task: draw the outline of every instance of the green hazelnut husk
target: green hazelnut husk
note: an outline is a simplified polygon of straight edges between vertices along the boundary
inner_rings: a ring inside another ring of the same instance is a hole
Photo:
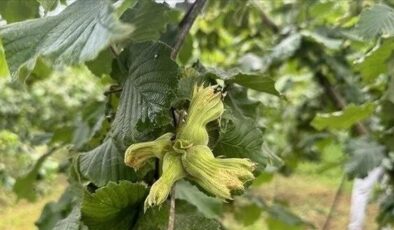
[[[190,178],[198,184],[205,190],[215,196],[222,199],[232,199],[231,195],[235,193],[239,194],[243,192],[245,183],[254,179],[253,173],[252,173],[255,168],[255,164],[248,159],[229,158],[227,159],[215,158],[209,147],[202,145],[196,145],[187,149],[185,153],[182,156],[182,163],[185,170],[188,174]]]
[[[145,200],[144,209],[145,210],[150,207],[162,204],[167,198],[171,191],[173,185],[177,181],[186,176],[186,173],[183,168],[181,160],[181,155],[174,152],[168,152],[163,156],[162,174],[158,180],[153,184],[150,190],[149,194]]]
[[[224,106],[221,98],[222,98],[221,92],[216,92],[214,86],[203,87],[205,86],[195,86],[194,89],[192,98],[185,123],[181,125],[181,127],[177,135],[180,139],[187,140],[191,142],[195,145],[207,145],[209,140],[208,131],[207,133],[206,126],[208,123],[217,119],[221,116],[224,111]]]
[[[161,159],[164,155],[164,153],[170,149],[172,144],[172,139],[174,135],[173,133],[167,133],[152,141],[139,143],[130,145],[126,151],[124,160],[125,164],[137,170],[143,166],[148,159],[155,157]]]

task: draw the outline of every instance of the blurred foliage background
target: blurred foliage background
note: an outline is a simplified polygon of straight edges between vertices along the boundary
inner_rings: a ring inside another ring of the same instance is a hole
[[[365,229],[389,228],[394,220],[393,176],[394,126],[394,87],[392,53],[394,49],[394,2],[390,0],[271,0],[211,0],[207,4],[188,35],[177,59],[178,63],[186,66],[227,69],[222,79],[231,78],[237,71],[271,77],[280,96],[260,92],[250,82],[247,90],[232,84],[233,89],[225,98],[235,111],[251,119],[247,121],[263,132],[263,151],[270,161],[265,169],[252,185],[248,193],[235,199],[232,205],[223,205],[201,200],[196,201],[199,210],[205,208],[229,230],[247,229],[346,229],[349,223],[352,187],[355,178],[365,178],[371,170],[381,167],[384,172],[372,187],[365,223]],[[33,224],[39,216],[45,201],[56,200],[67,185],[65,178],[72,157],[81,151],[86,151],[98,144],[108,130],[119,95],[108,96],[105,92],[111,90],[115,82],[109,75],[113,58],[103,51],[95,63],[53,70],[45,59],[39,59],[31,75],[18,81],[0,77],[0,229],[34,229]],[[55,15],[67,5],[69,1],[6,1],[0,1],[0,14],[4,24],[47,15]],[[165,0],[171,7],[170,22],[176,22],[180,16],[193,2]],[[48,221],[43,214],[38,221],[38,226],[43,226]],[[179,198],[190,201],[186,193],[180,192]],[[45,208],[60,209],[57,202]],[[171,33],[167,32],[161,37],[164,42]],[[175,25],[168,23],[168,31]],[[0,74],[7,71],[0,66]],[[28,203],[20,199],[37,202]]]

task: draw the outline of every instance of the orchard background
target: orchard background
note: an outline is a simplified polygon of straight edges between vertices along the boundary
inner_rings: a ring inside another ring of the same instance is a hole
[[[0,0],[0,229],[130,229],[197,230],[226,229],[233,230],[274,229],[391,229],[394,222],[394,58],[394,1],[387,0],[165,0]],[[222,96],[224,111],[220,119],[208,123],[209,147],[216,156],[222,158],[247,158],[256,163],[255,180],[247,185],[245,191],[226,201],[217,198],[192,180],[182,178],[173,187],[167,201],[144,212],[144,201],[152,185],[161,175],[161,161],[152,158],[142,169],[135,170],[124,163],[124,153],[130,145],[155,139],[166,132],[176,133],[187,113],[195,85],[215,86]]]

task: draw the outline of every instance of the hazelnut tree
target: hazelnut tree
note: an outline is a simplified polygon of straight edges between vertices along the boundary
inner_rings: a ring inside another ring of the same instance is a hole
[[[355,180],[353,195],[365,190],[369,194],[377,184],[380,208],[377,222],[380,227],[390,227],[394,220],[393,169],[393,138],[394,85],[392,65],[394,27],[392,1],[290,1],[286,0],[264,1],[197,0],[193,1],[115,0],[1,0],[0,5],[0,77],[8,76],[32,92],[36,83],[57,77],[56,86],[36,87],[29,108],[16,110],[13,103],[21,107],[25,94],[7,89],[0,93],[0,150],[14,154],[23,141],[28,146],[47,146],[48,152],[40,157],[29,172],[9,182],[19,199],[36,200],[39,192],[37,178],[41,177],[40,170],[49,158],[61,151],[65,156],[58,170],[68,176],[68,186],[59,200],[46,205],[35,225],[40,229],[152,229],[179,230],[242,229],[263,219],[263,227],[274,230],[311,228],[311,223],[296,215],[276,200],[268,202],[249,188],[261,185],[277,174],[291,175],[302,161],[322,162],[324,169],[343,168],[343,175],[332,203],[320,228],[329,230],[346,180]],[[359,229],[362,224],[367,200],[364,196],[361,202],[352,202],[350,228]],[[334,162],[324,162],[323,156],[333,152],[343,154]],[[371,179],[371,172],[379,172],[366,187],[362,184]],[[2,164],[0,177],[5,167],[9,171],[19,170]],[[96,90],[104,95],[83,97]],[[60,104],[51,97],[61,97]]]

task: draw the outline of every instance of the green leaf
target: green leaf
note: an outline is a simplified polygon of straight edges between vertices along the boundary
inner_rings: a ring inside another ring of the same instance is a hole
[[[9,75],[9,71],[8,66],[7,64],[5,55],[1,40],[0,41],[0,78],[3,77],[8,77]]]
[[[287,60],[293,56],[297,51],[301,47],[302,35],[298,33],[293,33],[284,38],[277,44],[271,48],[271,52],[260,58],[252,53],[245,55],[240,61],[241,67],[252,70],[258,70],[263,73],[271,68],[276,65],[279,65]]]
[[[216,68],[207,68],[206,72],[205,74],[212,77],[221,79],[226,81],[230,83],[236,83],[242,86],[261,92],[263,92],[279,96],[280,94],[275,88],[275,81],[269,77],[258,74],[243,73],[238,69],[232,69],[228,71],[224,71]]]
[[[100,77],[104,74],[110,74],[112,70],[112,66],[113,56],[110,50],[109,49],[105,49],[93,60],[86,63],[86,65],[93,74],[99,77]]]
[[[142,212],[140,205],[147,194],[147,189],[145,185],[132,183],[128,181],[122,181],[118,184],[111,182],[106,186],[98,189],[92,194],[86,192],[83,199],[81,211],[82,211],[82,221],[91,229],[111,229],[126,230],[131,229],[133,223],[139,212]]]
[[[248,117],[254,120],[256,119],[260,102],[251,100],[248,96],[247,93],[247,89],[241,87],[233,86],[229,86],[226,91],[227,93],[224,99],[224,103],[231,108],[231,111],[238,117]]]
[[[245,226],[251,225],[252,224],[257,221],[260,217],[262,212],[262,210],[258,205],[254,204],[246,204],[248,205],[244,205],[236,210],[234,214],[236,220],[240,222]]]
[[[40,169],[43,164],[48,157],[54,153],[53,149],[52,151],[49,152],[41,156],[36,162],[32,169],[25,175],[17,178],[13,187],[13,191],[17,194],[18,199],[25,199],[29,201],[34,201],[37,199],[37,195],[35,189],[35,183]]]
[[[176,200],[175,217],[175,230],[218,230],[222,229],[221,225],[217,221],[210,219],[206,218],[196,210],[196,208],[184,201],[180,200]],[[157,207],[148,209],[146,213],[139,219],[135,227],[136,230],[167,230],[168,221],[169,217],[169,204],[165,202],[161,207]]]
[[[1,0],[0,3],[0,15],[1,15],[3,19],[7,20],[8,23],[11,23],[28,19],[39,17],[39,5],[37,1],[35,0]]]
[[[124,12],[131,6],[134,4],[135,4],[135,0],[121,0],[117,2],[113,5],[115,6],[116,3],[116,11],[118,17],[121,17]]]
[[[177,57],[177,60],[185,66],[193,55],[193,38],[189,33],[186,37]]]
[[[311,125],[318,130],[329,129],[329,130],[348,129],[357,122],[361,121],[371,116],[375,108],[374,104],[371,103],[367,103],[362,105],[358,106],[351,104],[347,106],[344,110],[326,114],[317,114],[312,121]]]
[[[382,161],[385,156],[384,154],[385,148],[381,145],[375,141],[366,137],[362,137],[357,139],[351,139],[347,144],[346,148],[348,153],[349,153],[350,157],[345,166],[345,170],[350,177],[366,177],[368,174],[368,172],[380,165]]]
[[[356,27],[356,31],[365,39],[371,39],[377,36],[381,35],[386,36],[390,36],[394,35],[394,10],[390,7],[386,5],[382,4],[377,4],[373,6],[364,10],[363,11],[360,16],[360,19]]]
[[[187,67],[180,70],[180,79],[178,83],[177,96],[178,100],[191,100],[193,91],[195,85],[199,85],[203,84],[206,79],[205,79],[200,75],[198,71],[191,67]]]
[[[392,226],[393,223],[394,225],[394,194],[392,193],[388,194],[386,194],[384,198],[380,203],[380,212],[377,218],[377,222],[378,221],[380,227],[387,226]]]
[[[176,183],[176,198],[184,200],[192,204],[207,218],[213,218],[217,219],[221,216],[223,206],[221,201],[215,198],[208,196],[199,190],[198,188],[186,181],[183,180]]]
[[[80,222],[81,217],[81,213],[80,206],[74,206],[74,207],[69,215],[65,218],[57,222],[53,229],[56,230],[78,230],[80,229],[81,221]]]
[[[385,96],[386,100],[387,100],[392,103],[394,103],[394,77],[391,77],[388,84],[388,88],[385,94]]]
[[[292,230],[311,229],[315,229],[310,223],[306,222],[292,212],[281,204],[275,201],[272,205],[268,205],[262,198],[252,195],[248,194],[249,195],[245,195],[249,198],[249,205],[252,205],[249,208],[253,213],[254,218],[253,218],[247,216],[243,216],[244,220],[243,221],[247,223],[254,221],[258,214],[258,208],[267,212],[270,215],[265,219],[269,227],[268,229],[283,230]]]
[[[169,120],[170,103],[174,98],[178,80],[178,68],[175,62],[170,59],[170,48],[161,43],[155,43],[147,42],[130,46],[121,54],[120,58],[128,70],[127,77],[123,85],[123,89],[116,115],[113,124],[113,135],[116,140],[116,143],[125,148],[138,139],[138,133],[148,132],[152,129],[147,129],[147,125],[151,127],[162,125],[165,120]]]
[[[65,189],[65,191],[57,202],[50,202],[45,205],[42,211],[41,215],[35,224],[39,230],[54,230],[55,225],[63,226],[57,223],[67,218],[70,214],[74,207],[81,208],[79,203],[82,196],[82,186],[73,183]]]
[[[110,42],[126,38],[132,30],[131,27],[121,23],[116,19],[113,8],[109,1],[105,0],[101,1],[91,0],[78,0],[69,6],[62,12],[55,16],[21,22],[8,25],[0,28],[0,37],[2,37],[5,51],[11,74],[14,76],[19,73],[21,66],[25,67],[29,70],[33,69],[37,58],[41,56],[45,57],[52,61],[56,65],[72,65],[95,59],[100,51],[109,46]]]
[[[87,178],[91,181],[97,186],[103,186],[111,181],[127,180],[136,181],[136,174],[132,168],[128,167],[124,164],[124,151],[120,151],[116,145],[114,144],[114,140],[111,138],[107,138],[103,143],[94,149],[88,152],[81,154],[79,160],[79,169],[82,175]]]
[[[135,29],[129,38],[131,40],[135,42],[149,41],[154,40],[158,40],[161,33],[165,31],[167,25],[170,19],[168,13],[170,9],[165,3],[161,4],[151,0],[146,0],[142,1],[138,1],[133,8],[126,10],[121,19],[123,21],[131,24]]]
[[[248,158],[258,164],[258,169],[262,170],[267,163],[267,159],[264,155],[262,151],[263,137],[261,129],[258,128],[253,120],[249,119],[243,119],[233,118],[230,120],[222,120],[223,125],[221,129],[219,138],[213,150],[216,155],[223,155],[227,157],[242,158]]]
[[[274,174],[272,173],[266,172],[264,171],[260,173],[253,182],[252,186],[255,187],[259,187],[264,184],[270,182],[271,182],[274,177]]]
[[[336,49],[334,50],[340,49],[343,42],[343,40],[331,38],[323,35],[317,32],[305,30],[301,32],[302,36],[322,45],[329,49]]]
[[[279,204],[275,204],[270,207],[269,208],[268,212],[270,213],[270,217],[267,221],[270,230],[271,229],[276,229],[281,230],[279,229],[288,230],[292,230],[299,229],[297,230],[305,229],[305,227],[306,223],[299,217],[294,214],[281,205]]]
[[[57,7],[58,1],[59,0],[37,0],[44,9],[45,11],[49,11],[53,10]]]
[[[293,33],[295,34],[291,34],[279,42],[276,46],[272,48],[272,52],[268,55],[263,58],[263,66],[269,66],[273,64],[279,63],[292,57],[301,46],[302,36],[298,33]]]
[[[178,70],[176,63],[170,59],[170,48],[160,43],[152,43],[149,42],[128,46],[120,56],[122,64],[128,68],[127,78],[122,83],[123,89],[120,98],[119,104],[111,130],[105,142],[96,148],[80,156],[80,173],[98,186],[102,186],[106,184],[110,181],[129,180],[135,180],[135,174],[133,170],[125,165],[123,161],[125,149],[131,144],[139,140],[146,135],[152,135],[152,129],[164,124],[169,118],[170,103],[174,97],[174,91],[176,91]]]
[[[361,74],[364,81],[370,82],[376,79],[379,75],[387,72],[388,68],[388,61],[392,54],[394,50],[394,38],[388,38],[390,39],[383,40],[382,44],[364,56],[362,61],[356,64],[356,69],[360,71]]]

